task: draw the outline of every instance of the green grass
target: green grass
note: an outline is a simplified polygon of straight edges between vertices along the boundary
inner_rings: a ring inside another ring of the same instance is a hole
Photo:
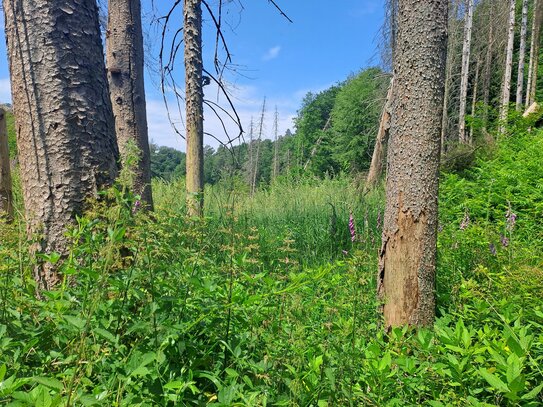
[[[237,179],[206,189],[206,220],[184,218],[183,181],[154,183],[156,211],[152,218],[143,213],[133,214],[133,199],[115,190],[108,191],[114,204],[95,203],[69,234],[74,244],[62,268],[66,278],[57,291],[48,293],[43,301],[36,299],[22,223],[0,225],[0,352],[0,403],[13,406],[207,406],[358,406],[541,405],[543,347],[542,274],[542,191],[543,161],[539,159],[543,135],[531,133],[501,141],[497,149],[462,176],[444,173],[441,192],[438,279],[439,318],[432,330],[395,329],[387,335],[382,331],[375,298],[375,281],[380,234],[380,215],[385,201],[381,190],[364,197],[349,179],[324,180],[285,178],[249,197]],[[358,233],[353,243],[348,228],[349,213],[353,213]],[[517,215],[516,224],[508,227],[505,216],[508,209]],[[466,228],[458,227],[468,212],[470,221]],[[502,246],[502,235],[509,240]]]

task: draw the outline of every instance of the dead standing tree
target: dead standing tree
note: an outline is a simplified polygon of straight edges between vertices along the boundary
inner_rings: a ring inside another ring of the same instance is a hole
[[[162,23],[161,44],[159,58],[161,69],[161,83],[163,96],[170,120],[175,132],[187,140],[187,213],[191,216],[203,216],[203,145],[204,135],[210,136],[227,147],[244,135],[242,125],[224,80],[225,70],[233,71],[231,55],[223,31],[223,9],[225,1],[219,0],[215,9],[205,0],[184,0],[183,7],[184,27],[176,29],[168,42],[168,31],[171,27],[172,16],[181,4],[181,0],[176,0],[166,15],[159,19]],[[206,69],[202,54],[202,9],[206,10],[215,30],[215,49],[213,61],[214,73]],[[205,132],[203,124],[204,114],[204,107],[209,109],[220,121],[227,142],[222,142],[218,136]],[[167,93],[172,93],[177,102],[181,118],[181,100],[185,102],[185,137],[172,120]],[[184,43],[185,93],[183,94],[174,74],[178,52]],[[217,99],[213,101],[204,97],[203,87],[211,83],[217,87]],[[239,132],[235,137],[231,137],[225,120],[233,123]],[[274,0],[268,0],[288,21],[292,22]],[[220,96],[226,100],[226,108],[219,103]]]

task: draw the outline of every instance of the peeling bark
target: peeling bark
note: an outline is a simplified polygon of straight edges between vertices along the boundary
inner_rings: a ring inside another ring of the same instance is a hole
[[[92,0],[65,0],[61,2],[42,0],[3,0],[13,100],[24,202],[29,236],[37,242],[32,248],[33,252],[66,254],[65,230],[83,210],[86,198],[97,195],[98,190],[112,183],[117,174],[118,149],[115,137],[113,115],[109,97],[96,2]],[[36,267],[35,276],[39,290],[52,288],[60,279],[55,265],[46,263]]]
[[[378,280],[378,295],[383,304],[384,323],[387,328],[407,324],[419,326],[432,324],[435,317],[435,274],[436,258],[438,177],[447,41],[447,26],[448,4],[447,0],[435,0],[422,2],[418,0],[399,0],[399,30],[394,65],[394,83],[391,111],[391,124],[387,167],[387,197]]]
[[[394,80],[392,77],[390,84],[382,114],[378,133],[376,139],[374,149],[370,166],[364,189],[369,190],[375,187],[381,178],[386,157],[386,148],[389,136],[390,122],[390,107],[392,95],[392,89]]]
[[[502,93],[499,120],[500,120],[499,133],[501,134],[505,132],[505,126],[509,110],[509,106],[511,86],[512,67],[514,46],[515,24],[515,8],[516,4],[515,0],[510,0],[509,5],[509,24],[508,39],[506,51],[505,70],[502,85]]]
[[[204,163],[203,140],[203,90],[202,77],[203,73],[202,50],[202,17],[201,0],[184,0],[184,50],[185,72],[186,98],[186,176],[187,212],[188,216],[203,216],[204,194]]]
[[[526,45],[527,28],[528,14],[528,0],[523,0],[522,15],[519,52],[519,57],[517,75],[516,107],[516,110],[520,112],[522,108],[523,100],[524,72],[525,63]]]
[[[459,142],[463,144],[470,144],[469,138],[466,137],[465,120],[467,101],[467,96],[469,77],[469,73],[471,50],[472,29],[473,19],[473,4],[474,0],[467,0],[465,18],[464,35],[462,57],[461,79],[460,92],[460,96],[459,119],[458,123],[459,129]]]
[[[13,202],[12,187],[11,170],[9,154],[8,136],[5,111],[0,108],[0,217],[4,215],[10,220],[13,216]]]
[[[141,196],[149,209],[153,208],[151,185],[150,153],[146,112],[146,104],[144,82],[144,54],[140,0],[108,0],[108,29],[106,35],[107,66],[110,95],[115,121],[115,128],[122,160],[125,161],[128,152],[127,147],[131,142],[138,148],[139,160],[134,166],[133,171],[134,176],[132,188],[135,193]]]

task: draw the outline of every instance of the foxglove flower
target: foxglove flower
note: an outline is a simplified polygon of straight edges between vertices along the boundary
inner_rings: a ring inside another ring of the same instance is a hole
[[[517,216],[516,214],[512,212],[511,208],[509,206],[509,208],[505,216],[506,216],[507,224],[507,228],[508,230],[512,230],[514,227],[516,223]]]
[[[137,213],[141,208],[141,204],[142,205],[140,200],[136,200],[134,203],[132,211],[133,214]]]
[[[509,240],[506,236],[502,235],[501,234],[500,240],[503,247],[508,247],[509,245]]]
[[[355,242],[356,238],[356,232],[355,228],[354,217],[352,212],[350,212],[349,223],[349,229],[351,237],[351,241],[354,242]]]
[[[494,256],[498,255],[497,254],[497,251],[495,245],[492,243],[490,243],[489,246],[490,253]]]

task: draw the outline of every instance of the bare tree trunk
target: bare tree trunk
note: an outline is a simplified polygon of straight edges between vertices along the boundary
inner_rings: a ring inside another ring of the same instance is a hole
[[[258,168],[261,142],[263,134],[264,119],[265,115],[266,98],[264,98],[259,125],[259,133],[257,141],[257,145],[256,154],[254,158],[254,167],[252,184],[251,193],[253,196],[256,191],[257,180],[258,172]]]
[[[455,59],[455,55],[452,51],[455,43],[455,36],[452,35],[456,33],[456,15],[458,14],[459,0],[453,0],[452,5],[452,18],[448,21],[449,33],[448,47],[449,51],[447,57],[446,66],[445,89],[441,133],[441,151],[443,154],[447,151],[448,143],[449,111],[449,104],[452,82],[453,70]]]
[[[537,78],[539,62],[539,51],[541,27],[542,9],[541,11],[542,4],[542,0],[534,0],[534,6],[531,43],[528,79],[526,94],[526,102],[525,107],[529,108],[535,101],[537,82]]]
[[[279,150],[278,129],[278,113],[277,106],[275,107],[274,126],[274,147],[273,168],[272,179],[274,179],[278,176],[279,172],[279,167],[278,154]]]
[[[116,134],[123,163],[126,163],[127,153],[127,147],[131,142],[138,148],[139,161],[133,165],[133,191],[140,196],[150,210],[153,206],[151,187],[150,161],[144,81],[144,54],[140,0],[108,0],[108,28],[106,36],[107,65],[110,94],[115,120]]]
[[[473,90],[471,109],[471,115],[474,120],[476,116],[477,99],[479,79],[480,74],[480,70],[481,60],[477,58],[475,77],[474,79]],[[473,144],[474,128],[473,123],[470,127],[469,137],[468,144]]]
[[[525,61],[526,47],[527,25],[528,17],[528,0],[523,0],[522,14],[520,46],[519,49],[519,57],[517,77],[516,105],[516,110],[520,112],[522,108],[523,100],[524,72]]]
[[[515,8],[516,4],[515,0],[510,0],[509,5],[509,24],[508,39],[506,51],[505,70],[502,85],[502,93],[499,120],[500,120],[499,133],[502,134],[505,132],[505,127],[507,119],[509,107],[511,84],[512,68],[514,45],[515,23]]]
[[[466,137],[465,124],[465,119],[467,100],[467,96],[469,77],[469,71],[471,51],[472,26],[473,18],[473,0],[467,0],[465,16],[464,35],[463,43],[462,62],[460,96],[459,119],[458,125],[459,129],[459,142],[463,144],[468,144],[470,140]]]
[[[187,215],[192,216],[203,216],[204,194],[204,163],[203,140],[203,91],[202,30],[202,17],[201,0],[184,0],[184,25],[183,29],[184,35],[184,51],[186,98],[186,178],[187,204]]]
[[[13,202],[12,187],[11,170],[9,154],[8,134],[6,120],[6,112],[0,108],[0,218],[4,215],[9,219],[12,219],[13,215]]]
[[[488,134],[487,129],[489,108],[490,94],[490,87],[491,81],[493,53],[494,33],[494,24],[491,22],[489,22],[487,46],[486,54],[485,59],[485,63],[483,83],[483,103],[484,107],[483,116],[483,132],[486,136]],[[493,3],[491,1],[490,6],[490,15],[492,15],[493,7],[492,8]]]
[[[252,190],[253,171],[254,167],[254,160],[253,156],[254,148],[254,121],[252,116],[251,118],[249,132],[248,156],[246,165],[247,177],[247,183],[250,190]]]
[[[390,107],[392,96],[392,89],[394,81],[393,77],[390,82],[385,103],[382,114],[379,128],[375,143],[374,149],[370,166],[364,189],[369,190],[375,187],[381,178],[386,157],[386,148],[389,136],[390,122]]]
[[[325,132],[329,129],[331,122],[332,117],[330,112],[330,114],[326,122],[319,137],[316,141],[310,153],[308,158],[303,167],[304,172],[308,168],[311,162],[311,161],[315,156],[319,148],[323,141],[325,136]]]
[[[383,304],[384,322],[386,327],[405,325],[431,325],[435,317],[435,272],[436,264],[438,175],[447,45],[447,26],[448,0],[421,1],[417,0],[399,0],[399,32],[394,64],[394,84],[393,91],[387,177],[387,199],[378,280],[378,294]]]
[[[99,189],[111,183],[117,174],[118,150],[114,132],[114,122],[108,89],[96,0],[66,0],[59,2],[44,0],[3,0],[12,90],[23,192],[28,230],[31,236],[39,241],[33,247],[33,252],[66,254],[65,228],[84,210],[85,199],[95,195]],[[55,265],[47,263],[35,268],[35,276],[39,290],[52,288],[60,279]]]

